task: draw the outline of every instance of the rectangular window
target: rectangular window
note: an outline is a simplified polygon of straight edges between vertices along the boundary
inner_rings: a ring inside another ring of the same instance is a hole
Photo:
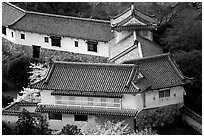
[[[14,33],[12,32],[11,31],[11,36],[14,37]]]
[[[51,39],[51,46],[54,46],[61,47],[61,37],[50,36],[52,37],[50,37]]]
[[[49,43],[49,38],[48,37],[44,37],[44,39],[45,43]]]
[[[159,91],[159,98],[171,97],[170,96],[170,89],[166,90]]]
[[[25,39],[25,34],[21,34],[21,39]]]
[[[39,58],[40,56],[40,46],[37,46],[33,45],[33,57],[35,58]]]
[[[88,52],[89,51],[97,52],[97,46],[98,42],[92,41],[87,41],[88,48]]]
[[[88,121],[88,116],[86,115],[74,115],[74,121]]]
[[[48,115],[49,119],[58,120],[62,120],[62,114],[56,113],[49,113]]]
[[[78,41],[74,41],[75,45],[75,47],[78,47]]]
[[[6,27],[4,26],[2,26],[2,34],[6,35]]]

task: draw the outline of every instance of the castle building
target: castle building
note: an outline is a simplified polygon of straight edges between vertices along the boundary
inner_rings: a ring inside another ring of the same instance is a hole
[[[30,104],[31,107],[17,103],[12,104],[3,110],[3,117],[2,119],[10,123],[15,123],[14,118],[13,117],[19,114],[23,107],[30,109],[32,113],[40,113],[47,116],[50,128],[54,130],[59,130],[68,123],[80,126],[81,124],[85,124],[88,122],[94,122],[98,123],[103,122],[106,120],[124,120],[130,127],[132,131],[136,129],[138,124],[145,122],[136,116],[139,114],[151,110],[159,109],[164,107],[168,110],[160,113],[175,113],[183,105],[183,96],[185,93],[183,85],[190,82],[190,79],[184,77],[172,58],[170,54],[163,54],[150,57],[146,57],[135,60],[124,61],[124,64],[93,63],[59,62],[54,62],[50,68],[47,76],[43,79],[29,86],[31,88],[40,90],[41,98],[41,102]]]
[[[25,54],[35,58],[39,58],[43,59],[48,58],[52,58],[55,60],[69,60],[73,59],[84,62],[108,62],[119,63],[125,60],[145,57],[163,53],[161,48],[153,40],[152,32],[156,27],[157,23],[153,17],[137,9],[135,9],[133,4],[132,6],[122,13],[114,17],[109,21],[82,18],[49,14],[27,11],[24,10],[10,3],[2,2],[2,37],[15,44],[9,49],[16,49],[21,50]]]

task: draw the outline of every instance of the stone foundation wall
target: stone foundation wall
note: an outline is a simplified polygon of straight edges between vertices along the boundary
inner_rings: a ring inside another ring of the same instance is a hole
[[[145,128],[160,126],[164,126],[166,124],[175,123],[173,122],[181,121],[181,114],[179,110],[183,105],[182,103],[180,104],[178,104],[166,106],[155,108],[145,109],[139,112],[136,118],[136,128],[137,130],[141,130]]]
[[[64,51],[52,50],[50,49],[40,48],[40,59],[44,60],[48,59],[52,59],[54,61],[64,61],[81,62],[99,63],[106,63],[108,59],[107,57],[98,56],[82,54],[70,52]],[[22,54],[20,55],[31,57],[31,59],[33,55],[33,51],[32,46],[28,46],[24,45],[16,44],[7,40],[3,38],[2,39],[2,47],[3,53],[7,53],[13,55],[17,55]]]

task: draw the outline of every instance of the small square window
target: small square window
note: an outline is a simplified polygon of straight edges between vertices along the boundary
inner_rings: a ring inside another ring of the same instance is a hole
[[[21,34],[21,39],[25,39],[25,34]]]
[[[164,91],[159,91],[159,98],[164,98]]]
[[[48,37],[44,37],[44,39],[45,43],[49,43],[49,41]]]
[[[87,41],[88,48],[88,52],[89,51],[97,52],[97,46],[98,42],[92,41]]]
[[[165,90],[159,91],[159,98],[170,97],[170,89]]]
[[[51,39],[51,46],[54,46],[61,47],[61,37],[52,36],[50,37]]]
[[[74,41],[75,45],[75,47],[78,47],[78,41]]]
[[[74,115],[74,121],[88,121],[88,116],[86,115]]]
[[[170,97],[170,90],[165,90],[165,97]]]

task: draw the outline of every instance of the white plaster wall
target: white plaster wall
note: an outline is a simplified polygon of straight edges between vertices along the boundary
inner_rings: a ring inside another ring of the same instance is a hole
[[[52,96],[51,93],[53,91],[49,90],[44,90],[40,92],[41,96],[41,104],[51,104],[52,105],[53,104],[54,106],[55,102],[55,96]]]
[[[7,124],[10,128],[14,128],[17,120],[18,120],[18,116],[4,115],[2,115],[2,121],[6,122]]]
[[[176,104],[183,103],[183,96],[184,90],[182,86],[177,86],[179,87],[174,87],[170,89],[170,97],[163,98],[159,98],[159,94],[158,90],[150,91],[146,92],[146,106],[147,108],[158,107],[167,105]],[[155,99],[155,100],[153,99],[154,97]],[[176,96],[173,95],[175,94]]]
[[[115,39],[115,43],[113,44],[116,44],[125,37],[131,34],[132,33],[134,32],[132,31],[124,31],[118,32],[116,31],[114,32],[116,37]]]
[[[136,94],[135,96],[131,94],[124,94],[123,98],[122,99],[122,109],[133,109],[138,110],[142,108],[143,108],[143,98],[142,94]]]
[[[12,42],[15,42],[15,32],[12,30],[8,28],[6,28],[6,35],[2,34],[2,37]],[[12,33],[13,31],[13,38],[12,36],[11,32]]]
[[[88,115],[88,122],[84,121],[74,121],[74,115],[72,114],[62,114],[62,120],[48,120],[49,124],[49,128],[52,129],[57,130],[61,130],[63,126],[65,126],[67,124],[74,125],[78,125],[76,126],[80,127],[88,123],[89,122],[95,122],[95,116],[91,115]],[[48,118],[48,113],[47,116]]]
[[[147,36],[145,36],[143,35],[143,31],[140,31],[139,34],[143,37],[152,41],[153,41],[153,33],[151,31],[147,31]]]
[[[94,52],[88,51],[86,40],[72,38],[66,37],[62,37],[61,42],[61,47],[53,46],[51,46],[51,40],[48,35],[42,34],[32,33],[28,32],[16,31],[16,43],[19,44],[32,46],[33,45],[37,45],[42,47],[43,48],[51,49],[55,50],[66,51],[77,53],[92,55],[108,57],[109,55],[109,44],[104,42],[98,42],[97,48],[97,52]],[[48,37],[49,39],[49,43],[45,43],[44,41],[44,37]],[[75,47],[75,43],[73,42],[76,40],[78,40],[78,47]],[[21,33],[24,34],[25,34],[25,39],[21,39]]]

